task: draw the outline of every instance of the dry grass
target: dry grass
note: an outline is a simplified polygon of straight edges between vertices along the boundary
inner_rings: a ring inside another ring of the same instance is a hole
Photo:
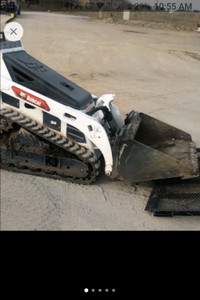
[[[147,27],[163,29],[182,30],[189,31],[193,31],[197,29],[197,25],[200,20],[200,13],[186,12],[176,12],[172,13],[164,12],[130,12],[130,21],[123,21],[123,12],[105,12],[104,17],[102,21],[111,23],[115,23],[131,25]],[[99,18],[98,12],[95,17],[93,12],[93,18]]]

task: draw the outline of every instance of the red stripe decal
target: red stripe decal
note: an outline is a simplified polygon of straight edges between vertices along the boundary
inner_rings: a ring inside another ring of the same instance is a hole
[[[43,100],[37,97],[14,86],[12,86],[12,89],[16,95],[17,96],[24,100],[25,101],[26,101],[47,111],[50,111],[50,109],[47,103]]]

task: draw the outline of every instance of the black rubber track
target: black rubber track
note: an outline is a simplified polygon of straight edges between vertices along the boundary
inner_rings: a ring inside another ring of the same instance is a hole
[[[78,161],[82,161],[86,165],[88,166],[88,173],[87,177],[83,178],[79,178],[75,176],[74,178],[70,177],[69,176],[69,180],[73,182],[85,184],[89,184],[96,180],[100,172],[100,160],[96,158],[94,154],[86,148],[77,144],[70,140],[56,133],[50,129],[45,127],[17,112],[11,109],[0,109],[0,115],[1,115],[24,128],[58,147],[63,149],[77,157]],[[9,170],[9,164],[5,160],[3,164],[1,161],[1,168]],[[19,168],[12,164],[12,171],[15,169],[16,172],[23,172],[23,166]],[[46,171],[40,176],[50,177]],[[34,172],[32,170],[32,175],[39,175]],[[66,176],[62,179],[67,180]],[[28,174],[31,174],[30,170]],[[59,176],[60,180],[62,176]],[[54,178],[57,176],[52,177]]]

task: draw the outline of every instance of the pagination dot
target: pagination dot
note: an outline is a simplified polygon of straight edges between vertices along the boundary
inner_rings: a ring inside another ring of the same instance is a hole
[[[89,291],[88,287],[87,289],[86,287],[84,290],[85,293],[88,293]]]

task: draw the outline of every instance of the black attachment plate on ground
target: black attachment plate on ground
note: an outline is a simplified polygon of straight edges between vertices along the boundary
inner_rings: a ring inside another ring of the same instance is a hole
[[[192,179],[185,180],[177,179],[171,179],[167,180],[159,181],[155,184],[145,209],[146,210],[154,213],[154,216],[162,216],[185,215],[191,216],[200,215],[200,177]],[[200,163],[200,157],[199,159],[199,165]]]

